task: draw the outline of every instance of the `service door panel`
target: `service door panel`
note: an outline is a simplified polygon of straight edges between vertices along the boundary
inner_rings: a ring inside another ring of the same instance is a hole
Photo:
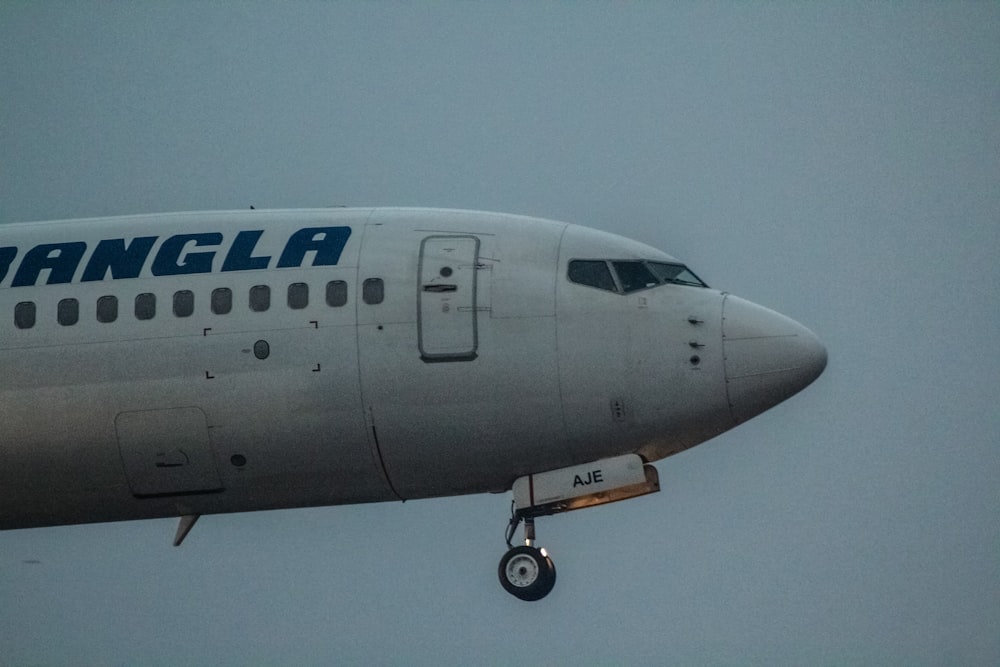
[[[426,362],[469,361],[475,359],[478,345],[477,328],[477,275],[479,240],[474,236],[430,236],[421,241],[418,295],[418,344],[422,360]]]
[[[515,290],[518,285],[551,285],[551,276],[536,277],[531,267],[517,265],[517,252],[505,252],[502,225],[452,214],[441,219],[389,220],[367,224],[358,280],[381,277],[385,285],[385,300],[377,304],[358,303],[358,333],[363,399],[370,426],[389,480],[403,499],[504,489],[529,465],[557,467],[552,450],[558,447],[563,422],[558,409],[558,368],[556,364],[554,312],[544,316],[495,318],[492,309],[497,280]],[[509,294],[509,303],[521,303],[524,313],[541,306],[528,295]],[[515,242],[536,252],[539,243],[518,233]]]

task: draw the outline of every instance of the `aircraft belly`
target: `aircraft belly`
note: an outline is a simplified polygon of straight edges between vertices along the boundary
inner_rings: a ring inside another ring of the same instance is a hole
[[[250,332],[95,345],[83,356],[61,348],[4,353],[4,367],[15,386],[0,393],[0,449],[5,463],[0,468],[0,528],[201,513],[370,501],[394,498],[379,467],[361,411],[353,327],[300,327],[288,331]],[[270,355],[261,361],[251,352],[255,341],[266,335],[270,343]],[[33,378],[46,378],[51,386],[28,386]]]

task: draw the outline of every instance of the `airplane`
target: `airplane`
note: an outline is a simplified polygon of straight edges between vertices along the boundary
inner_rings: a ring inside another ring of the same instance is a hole
[[[552,591],[556,575],[552,558],[536,544],[535,518],[632,498],[660,490],[655,462],[709,440],[783,401],[813,382],[827,366],[826,349],[813,332],[789,318],[723,291],[711,289],[686,265],[649,245],[574,224],[498,213],[414,208],[336,208],[175,213],[1,225],[0,235],[0,530],[179,516],[174,545],[180,545],[200,515],[491,493],[512,493],[512,510],[498,576],[504,589],[521,600],[537,601]],[[523,522],[523,544],[512,543]]]

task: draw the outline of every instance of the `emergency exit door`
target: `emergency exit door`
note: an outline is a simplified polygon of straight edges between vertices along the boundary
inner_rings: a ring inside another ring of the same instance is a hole
[[[476,358],[478,343],[477,320],[477,275],[479,240],[476,236],[429,236],[421,242],[418,283],[418,345],[421,358],[426,362],[470,361]]]

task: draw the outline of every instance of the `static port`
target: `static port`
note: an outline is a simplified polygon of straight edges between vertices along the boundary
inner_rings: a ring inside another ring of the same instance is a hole
[[[240,454],[236,454],[231,457],[231,463],[236,467],[242,467],[246,465],[247,461],[246,457]]]

